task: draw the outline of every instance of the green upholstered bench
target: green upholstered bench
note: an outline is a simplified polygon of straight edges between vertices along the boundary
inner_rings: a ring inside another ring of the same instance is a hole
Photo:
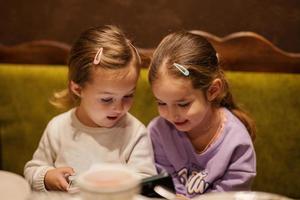
[[[255,142],[257,157],[257,177],[253,186],[254,190],[264,191],[282,194],[292,197],[300,197],[300,124],[300,74],[268,73],[226,72],[233,93],[240,105],[252,114],[257,124],[257,138]],[[67,70],[65,66],[33,65],[18,65],[0,64],[0,87],[1,91],[0,102],[0,122],[1,168],[16,173],[22,174],[24,165],[31,157],[37,146],[42,133],[48,121],[55,115],[64,111],[56,109],[47,102],[53,92],[64,88],[66,84]],[[147,80],[147,70],[143,69],[141,74],[134,105],[130,112],[146,124],[157,114],[156,107]]]

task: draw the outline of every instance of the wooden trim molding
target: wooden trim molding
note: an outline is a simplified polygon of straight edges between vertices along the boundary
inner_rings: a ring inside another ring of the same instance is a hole
[[[215,48],[219,55],[220,62],[222,66],[225,70],[236,71],[245,71],[268,72],[277,72],[296,73],[300,73],[300,53],[290,53],[280,49],[273,44],[268,40],[262,36],[253,32],[236,32],[221,38],[207,32],[199,30],[192,30],[191,33],[197,34],[202,36],[208,39],[212,44]],[[149,64],[153,53],[154,49],[139,49],[141,53],[145,64]]]
[[[220,63],[225,70],[238,71],[276,72],[295,73],[300,73],[300,53],[293,53],[287,52],[277,47],[264,37],[254,32],[239,32],[233,33],[224,37],[220,37],[204,31],[198,30],[192,30],[191,33],[198,34],[208,39],[215,48],[219,55]],[[40,64],[66,64],[69,52],[71,47],[67,44],[57,41],[42,40],[38,41],[33,41],[11,46],[0,45],[0,63],[17,63]],[[143,67],[148,67],[150,63],[154,48],[137,48],[141,56]]]
[[[61,42],[49,40],[39,40],[35,41],[26,42],[19,44],[11,46],[0,45],[0,63],[15,63],[36,64],[53,64],[62,65],[67,64],[67,60],[71,47],[67,44]]]
[[[268,40],[262,36],[253,32],[237,32],[226,36],[222,38],[216,36],[212,34],[202,31],[197,30],[193,30],[192,33],[201,35],[208,39],[212,43],[219,55],[220,59],[222,65],[225,70],[250,71],[275,72],[279,72],[300,73],[300,53],[291,53],[284,51],[277,47]]]

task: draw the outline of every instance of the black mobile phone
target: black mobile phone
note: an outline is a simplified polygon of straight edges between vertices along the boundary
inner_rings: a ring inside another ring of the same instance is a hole
[[[169,174],[160,174],[142,179],[142,185],[141,194],[148,197],[157,197],[161,198],[163,196],[161,196],[154,191],[154,187],[159,185],[173,192],[175,192],[175,188],[173,183],[172,178]]]

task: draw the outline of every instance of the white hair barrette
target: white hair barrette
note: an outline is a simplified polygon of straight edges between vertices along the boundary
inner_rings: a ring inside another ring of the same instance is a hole
[[[187,69],[183,66],[177,63],[173,63],[173,67],[174,65],[183,75],[188,76],[189,76],[190,73],[188,69]]]
[[[141,59],[138,51],[134,45],[130,42],[129,43],[130,45],[134,50],[137,56],[139,64],[141,64]]]
[[[100,63],[103,50],[102,46],[101,49],[100,47],[96,54],[94,58],[93,64],[97,65],[98,64]]]

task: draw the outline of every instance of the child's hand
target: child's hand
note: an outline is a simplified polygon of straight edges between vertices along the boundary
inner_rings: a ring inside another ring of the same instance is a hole
[[[71,175],[74,174],[74,170],[70,167],[61,167],[59,168],[53,169],[48,171],[45,176],[44,180],[45,182],[45,186],[47,190],[54,190],[67,191],[67,189],[69,185],[67,178]]]
[[[185,196],[180,194],[176,194],[176,198],[174,199],[179,200],[189,200],[189,198],[185,197]]]

